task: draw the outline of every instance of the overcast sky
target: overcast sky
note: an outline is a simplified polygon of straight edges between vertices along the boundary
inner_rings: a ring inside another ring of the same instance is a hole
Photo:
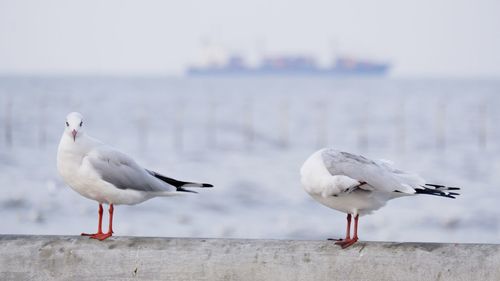
[[[0,74],[119,74],[158,75],[181,74],[186,64],[196,61],[200,56],[202,42],[211,42],[229,51],[241,52],[246,54],[257,51],[269,54],[311,53],[323,61],[328,59],[333,46],[342,53],[391,61],[394,65],[393,76],[445,76],[500,77],[500,1],[472,0],[465,1],[449,0],[421,0],[417,1],[385,0],[348,1],[318,0],[299,1],[283,0],[211,0],[207,1],[123,0],[0,0]]]

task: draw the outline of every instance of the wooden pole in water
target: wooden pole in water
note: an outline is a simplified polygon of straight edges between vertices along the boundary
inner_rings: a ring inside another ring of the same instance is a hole
[[[478,135],[478,145],[480,149],[486,149],[488,144],[488,103],[485,99],[479,104],[478,111],[479,118]]]
[[[7,100],[5,104],[4,128],[5,138],[5,143],[8,148],[11,148],[13,143],[12,124],[12,115],[13,101],[11,96],[8,96]]]
[[[243,128],[242,130],[244,135],[244,139],[247,149],[253,149],[254,139],[253,117],[254,104],[252,99],[248,99],[245,103],[244,105],[243,114]]]
[[[179,100],[176,104],[174,116],[173,129],[173,137],[174,149],[178,150],[182,150],[183,149],[183,145],[184,123],[184,117],[185,105],[184,100]]]
[[[41,149],[45,148],[46,142],[46,122],[47,124],[46,111],[47,105],[45,96],[41,96],[39,104],[39,108],[38,129],[38,144]]]
[[[446,103],[441,100],[436,103],[436,115],[435,119],[436,139],[436,149],[440,150],[442,149],[446,149],[446,113],[447,107]]]
[[[397,106],[395,112],[397,112],[396,119],[396,127],[395,125],[396,133],[396,142],[397,152],[400,153],[404,153],[406,148],[406,103],[405,99],[401,99],[397,104]]]
[[[139,151],[144,152],[146,152],[146,150],[148,146],[149,136],[149,128],[148,124],[149,124],[146,111],[141,111],[138,116],[137,119],[137,126]],[[145,108],[144,104],[141,108]]]
[[[208,103],[207,111],[206,126],[206,141],[207,147],[212,148],[217,147],[217,108],[218,110],[217,102],[214,97],[210,96]]]
[[[317,132],[316,147],[321,148],[326,146],[327,145],[328,137],[328,121],[329,121],[327,111],[328,106],[327,105],[327,101],[318,101],[317,104],[316,108],[317,114],[317,121],[316,119],[317,127]]]
[[[358,116],[359,120],[358,127],[358,141],[357,139],[358,148],[362,151],[366,151],[368,148],[368,131],[367,133],[368,125],[367,127],[369,115],[368,114],[368,110],[360,110],[361,114]],[[367,103],[365,101],[363,109],[364,108],[369,108]]]
[[[289,117],[290,103],[289,99],[286,99],[281,102],[280,130],[281,134],[280,135],[279,143],[280,147],[285,148],[287,148],[289,144],[289,121],[290,123]]]

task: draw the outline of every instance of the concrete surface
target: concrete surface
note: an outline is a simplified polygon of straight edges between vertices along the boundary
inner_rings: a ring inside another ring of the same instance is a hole
[[[500,280],[500,245],[480,244],[389,243],[371,242],[360,242],[344,251],[330,241],[245,240],[235,239],[196,239],[172,238],[115,237],[103,242],[89,239],[85,237],[51,236],[26,236],[0,235],[0,280],[177,280],[240,280],[244,281],[265,280],[424,280]]]

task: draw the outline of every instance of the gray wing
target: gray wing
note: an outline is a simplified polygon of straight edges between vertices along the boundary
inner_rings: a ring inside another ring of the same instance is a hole
[[[85,158],[91,166],[101,177],[105,181],[110,183],[120,189],[129,189],[147,192],[170,191],[175,191],[176,189],[158,180],[149,173],[145,169],[141,167],[130,157],[120,152],[109,147],[100,147],[90,152]]]
[[[391,165],[374,161],[361,156],[345,152],[341,152],[333,149],[327,149],[323,151],[322,156],[325,166],[332,175],[344,175],[361,182],[366,182],[369,186],[365,187],[361,184],[360,188],[370,190],[375,190],[389,192],[398,192],[410,194],[415,194],[415,189],[426,183],[419,176],[395,169]]]

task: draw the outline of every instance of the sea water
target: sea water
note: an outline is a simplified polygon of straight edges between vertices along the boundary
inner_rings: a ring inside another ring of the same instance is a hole
[[[373,214],[360,219],[360,239],[367,240],[460,242],[500,242],[500,121],[500,80],[426,79],[337,79],[308,77],[300,78],[190,78],[76,77],[0,77],[0,233],[45,234],[73,235],[96,230],[98,204],[82,197],[65,185],[56,171],[56,152],[67,112],[76,111],[83,113],[86,132],[128,154],[145,167],[176,179],[212,183],[216,187],[180,197],[156,198],[135,206],[119,206],[115,207],[115,235],[303,239],[321,239],[344,236],[346,215],[318,204],[304,192],[300,184],[299,169],[304,160],[317,149],[328,146],[377,159],[390,159],[399,168],[416,172],[432,183],[462,187],[461,194],[456,200],[425,195],[395,199]]]

